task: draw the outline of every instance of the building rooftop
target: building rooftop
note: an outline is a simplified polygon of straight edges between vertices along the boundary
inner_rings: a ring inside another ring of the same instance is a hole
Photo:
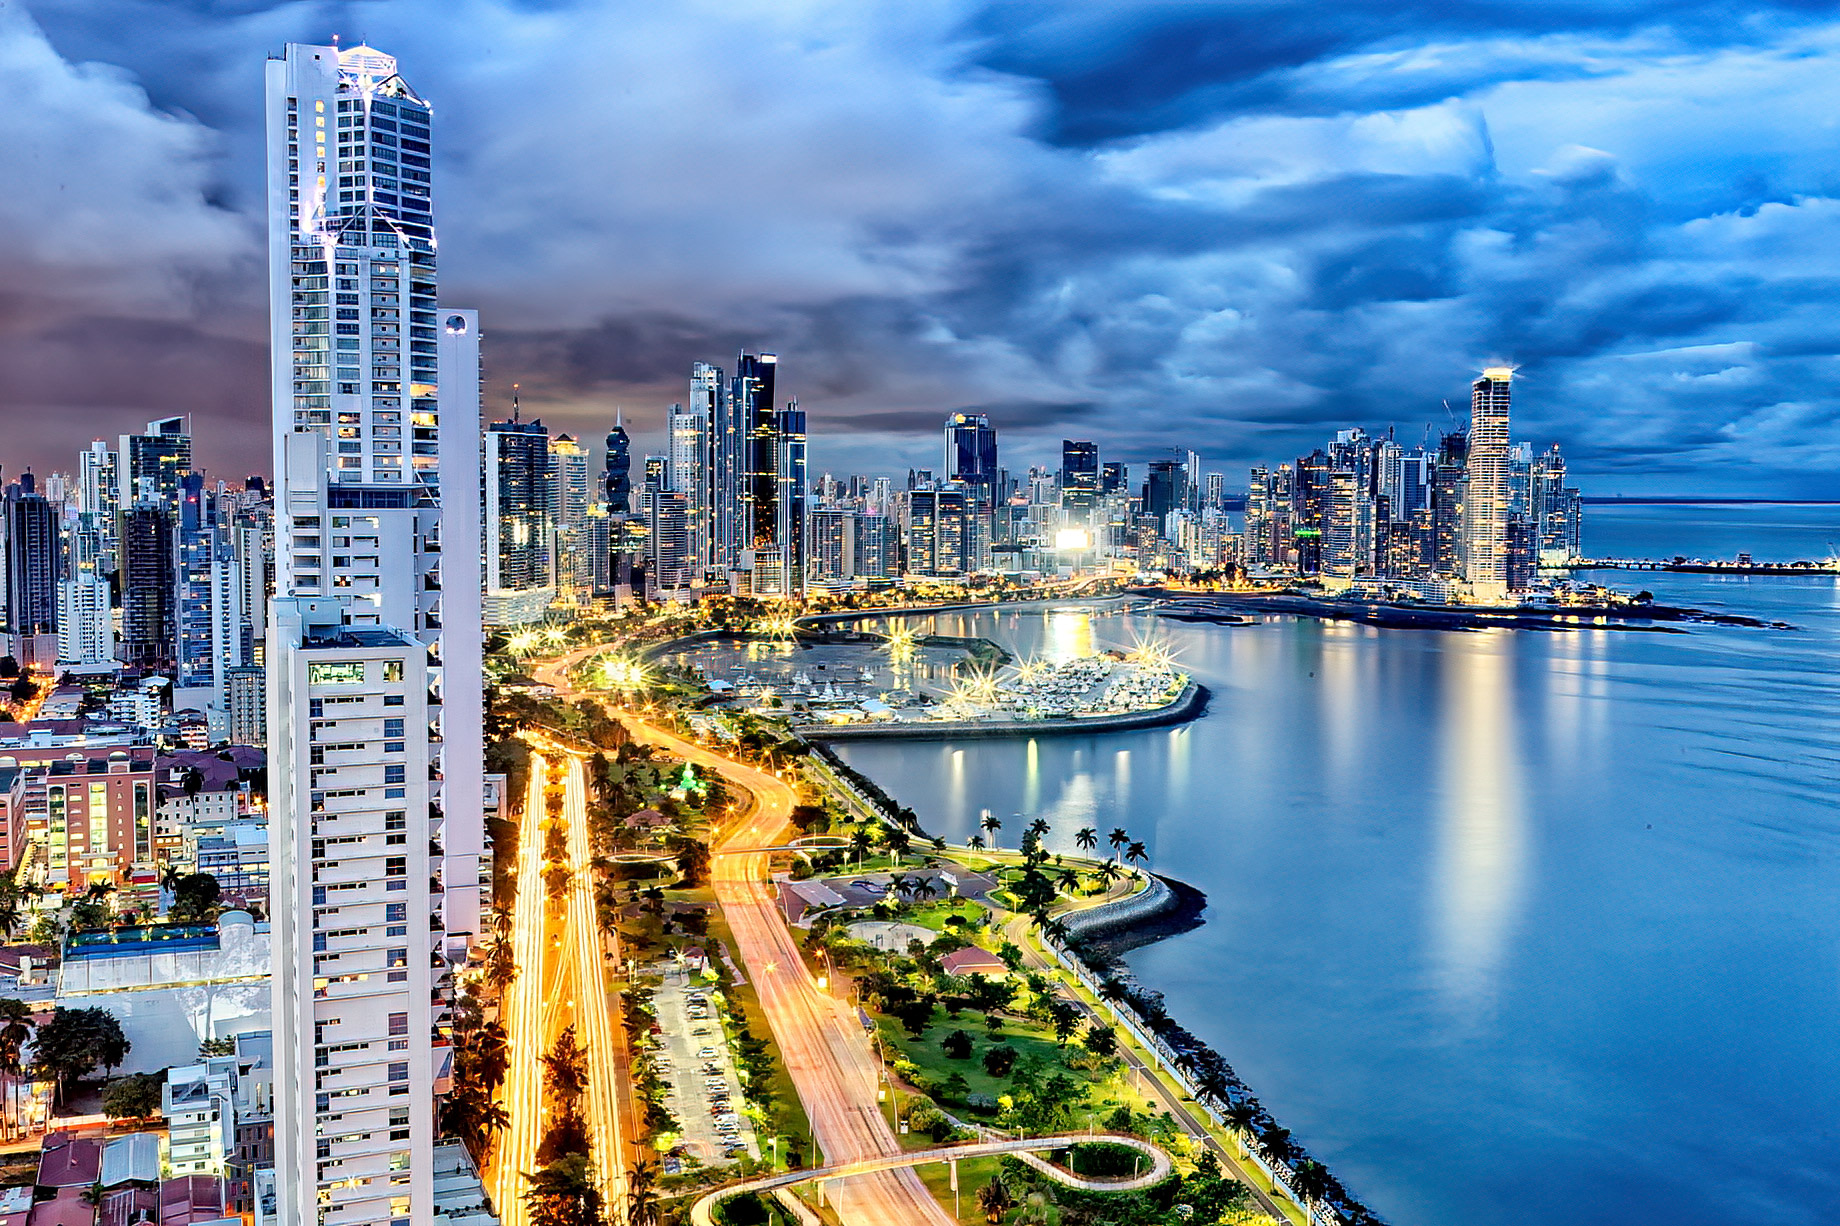
[[[38,1186],[46,1188],[86,1188],[97,1182],[101,1173],[103,1145],[101,1140],[61,1131],[48,1134],[42,1143],[37,1181]]]
[[[156,1133],[138,1132],[113,1138],[106,1142],[102,1154],[100,1181],[105,1188],[113,1188],[128,1182],[157,1184],[161,1174],[160,1141]]]

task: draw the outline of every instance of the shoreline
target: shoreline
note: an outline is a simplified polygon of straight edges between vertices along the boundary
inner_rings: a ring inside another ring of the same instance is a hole
[[[1577,607],[1573,609],[1465,606],[1333,600],[1287,592],[1267,595],[1225,593],[1201,595],[1160,588],[1144,588],[1134,593],[1145,598],[1172,602],[1152,610],[1158,618],[1189,623],[1243,625],[1245,615],[1286,615],[1401,629],[1462,630],[1510,629],[1562,633],[1597,631],[1660,634],[1687,634],[1686,625],[1703,625],[1772,630],[1795,630],[1793,624],[1693,608],[1659,605]]]

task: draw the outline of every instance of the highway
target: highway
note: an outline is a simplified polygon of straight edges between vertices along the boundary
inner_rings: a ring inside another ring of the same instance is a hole
[[[527,1226],[529,1215],[523,1200],[524,1173],[536,1170],[536,1152],[542,1136],[543,972],[545,958],[541,820],[546,761],[533,755],[518,842],[517,898],[512,910],[511,941],[517,974],[505,992],[501,1014],[507,1034],[508,1066],[502,1103],[509,1119],[494,1151],[491,1176],[491,1195],[505,1226]]]
[[[595,1149],[594,1158],[604,1200],[613,1220],[620,1220],[625,1201],[625,1151],[615,1077],[617,1068],[623,1067],[610,1008],[594,894],[594,876],[586,807],[585,771],[581,756],[566,755],[564,815],[569,825],[568,852],[572,876],[567,905],[567,929],[562,952],[570,983],[572,1014],[579,1040],[587,1055],[589,1083],[584,1110]]]

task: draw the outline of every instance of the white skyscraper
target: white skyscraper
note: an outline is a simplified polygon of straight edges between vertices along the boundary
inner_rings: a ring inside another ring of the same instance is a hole
[[[711,507],[712,469],[710,461],[710,420],[705,410],[673,405],[668,418],[668,465],[667,488],[686,497],[686,544],[694,580],[701,578],[711,559]]]
[[[1472,384],[1472,410],[1468,457],[1468,483],[1464,509],[1465,520],[1466,576],[1473,598],[1485,601],[1505,600],[1508,590],[1508,529],[1511,499],[1509,418],[1512,369],[1505,367],[1490,367]]]
[[[397,74],[395,60],[370,48],[291,45],[267,66],[267,128],[275,474],[275,594],[266,654],[269,713],[278,1213],[285,1226],[406,1226],[434,1221],[435,1082],[445,1057],[451,963],[478,931],[482,796],[479,573],[479,337],[474,313],[437,309],[430,195],[430,109]]]

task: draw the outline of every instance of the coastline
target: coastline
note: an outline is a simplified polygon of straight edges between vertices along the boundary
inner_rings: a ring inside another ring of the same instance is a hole
[[[1467,630],[1510,629],[1563,633],[1610,630],[1628,633],[1687,634],[1683,625],[1705,625],[1774,630],[1794,630],[1793,624],[1691,608],[1658,605],[1594,606],[1560,610],[1529,607],[1477,607],[1321,599],[1289,592],[1261,595],[1228,593],[1200,595],[1159,588],[1136,589],[1135,595],[1173,603],[1153,610],[1157,618],[1194,623],[1243,624],[1243,615],[1286,615],[1401,629]]]

